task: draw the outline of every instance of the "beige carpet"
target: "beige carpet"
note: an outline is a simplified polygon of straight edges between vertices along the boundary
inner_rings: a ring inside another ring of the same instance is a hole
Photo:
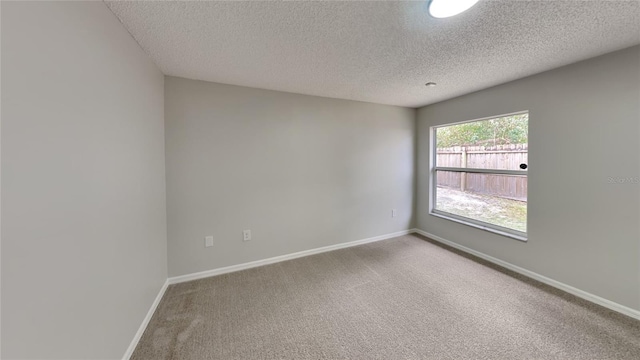
[[[205,279],[170,286],[131,359],[244,359],[595,359],[640,359],[640,322],[455,251],[430,242],[418,236],[409,235],[397,238]]]

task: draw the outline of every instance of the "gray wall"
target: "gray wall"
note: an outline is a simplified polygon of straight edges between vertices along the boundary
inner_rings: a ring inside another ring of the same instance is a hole
[[[2,2],[1,34],[2,52],[2,140],[2,201],[2,358],[49,358],[72,359],[121,358],[166,279],[166,222],[164,165],[163,76],[102,2],[48,2],[34,3]]]
[[[640,46],[628,49],[422,108],[418,112],[418,227],[425,231],[634,309],[640,309],[640,183],[640,88]],[[529,241],[525,243],[429,215],[429,126],[521,111],[530,110],[529,131],[528,227]],[[632,178],[631,182],[610,184],[610,178]]]
[[[415,148],[415,109],[300,95],[167,77],[165,81],[165,101],[169,276],[176,276],[404,230],[412,228]],[[253,240],[246,242],[242,240],[242,229],[252,229]],[[205,235],[214,235],[215,247],[204,248]],[[397,217],[391,218],[391,209],[398,209]]]

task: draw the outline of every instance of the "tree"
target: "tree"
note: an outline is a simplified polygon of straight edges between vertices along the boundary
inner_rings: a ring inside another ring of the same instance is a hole
[[[489,146],[513,144],[526,144],[528,141],[528,114],[515,115],[485,120],[465,123],[437,128],[436,132],[437,148],[443,148],[457,146]]]

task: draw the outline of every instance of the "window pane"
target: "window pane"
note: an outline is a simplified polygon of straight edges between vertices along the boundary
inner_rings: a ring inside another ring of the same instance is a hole
[[[436,160],[436,167],[454,167],[511,170],[521,170],[520,165],[528,163],[528,113],[521,114],[436,128],[437,153]]]
[[[519,231],[526,232],[527,214],[527,177],[509,175],[436,171],[437,180],[435,209],[441,211],[492,224]]]

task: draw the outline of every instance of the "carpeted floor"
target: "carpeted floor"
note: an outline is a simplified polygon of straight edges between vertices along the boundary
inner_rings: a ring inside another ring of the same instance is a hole
[[[136,360],[187,359],[476,359],[640,359],[640,322],[577,298],[573,296],[414,235],[397,238],[205,279],[170,286],[160,304],[132,357]]]

